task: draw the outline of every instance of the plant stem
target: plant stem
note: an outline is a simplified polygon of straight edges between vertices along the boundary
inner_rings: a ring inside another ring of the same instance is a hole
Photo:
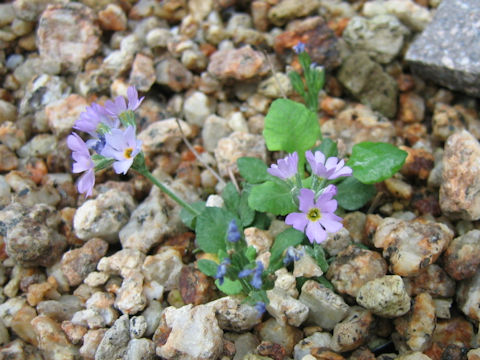
[[[186,202],[180,198],[171,190],[165,185],[161,183],[158,179],[151,174],[151,172],[145,169],[145,170],[138,171],[147,178],[155,185],[158,187],[171,198],[175,201],[181,206],[195,216],[199,216],[201,213]]]

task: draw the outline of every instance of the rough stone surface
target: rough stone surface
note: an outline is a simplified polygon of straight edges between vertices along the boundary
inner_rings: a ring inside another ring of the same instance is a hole
[[[151,87],[154,83],[156,79],[156,75],[153,61],[151,57],[144,55],[140,53],[136,55],[132,64],[132,69],[130,73],[129,83],[133,86],[135,86],[138,91],[143,91],[147,92]]]
[[[374,245],[378,248],[383,248],[383,256],[389,260],[390,264],[390,270],[395,274],[402,276],[413,276],[417,275],[430,264],[434,263],[453,238],[453,232],[445,224],[432,222],[422,223],[418,221],[407,221],[394,218],[387,218],[382,221],[378,227],[374,237]]]
[[[361,102],[380,112],[385,116],[392,117],[395,115],[397,108],[397,85],[395,80],[383,70],[381,66],[369,58],[368,54],[362,51],[358,51],[349,56],[342,65],[338,74],[339,81]]]
[[[94,55],[100,46],[100,30],[96,24],[96,17],[94,12],[90,8],[78,3],[70,3],[63,5],[50,5],[43,13],[40,19],[37,34],[37,41],[38,49],[42,57],[48,61],[59,62],[62,67],[70,71],[78,71],[85,60]]]
[[[154,334],[153,339],[156,345],[156,355],[166,358],[175,358],[187,360],[216,360],[223,350],[223,332],[219,327],[213,309],[210,307],[202,305],[194,307],[187,305],[178,309],[171,307],[167,308],[163,313],[161,323]]]
[[[31,321],[31,325],[38,339],[38,348],[42,350],[47,358],[54,360],[69,359],[74,359],[78,354],[78,348],[71,344],[66,337],[61,329],[60,325],[53,320],[46,316],[41,315],[36,317]]]
[[[418,294],[426,292],[435,297],[444,297],[442,298],[452,297],[455,293],[455,281],[449,277],[445,270],[437,264],[431,264],[416,276],[403,279],[406,288],[410,296],[418,295]]]
[[[269,313],[274,316],[278,323],[287,323],[293,326],[299,327],[306,319],[310,309],[304,304],[298,300],[290,296],[283,290],[275,288],[266,292],[269,299],[269,303],[266,308]]]
[[[318,0],[311,0],[307,1],[299,2],[295,0],[285,0],[280,2],[276,5],[270,8],[268,12],[268,18],[274,25],[278,26],[282,25],[290,19],[307,16],[309,14],[315,11],[320,5]]]
[[[156,76],[156,81],[158,84],[166,86],[175,92],[179,92],[187,88],[191,85],[193,80],[193,76],[191,72],[180,62],[173,57],[167,56],[159,61],[155,66]]]
[[[178,288],[178,285],[181,271],[184,266],[182,262],[181,255],[178,251],[172,248],[166,247],[154,255],[147,256],[142,266],[142,271],[147,279],[151,281],[155,281],[167,290]]]
[[[299,300],[309,308],[309,314],[307,322],[320,326],[325,329],[330,330],[348,314],[349,306],[344,302],[343,298],[333,292],[333,291],[314,281],[310,280],[303,284]]]
[[[213,153],[220,139],[227,137],[231,132],[232,134],[232,129],[228,125],[228,121],[221,117],[212,114],[206,118],[202,128],[202,132],[201,133],[204,146],[206,150]]]
[[[138,134],[138,139],[142,141],[142,150],[149,156],[162,152],[174,152],[177,146],[182,140],[182,135],[174,117],[167,119],[154,122]],[[189,139],[192,135],[192,130],[190,125],[183,120],[179,120],[182,132]]]
[[[456,280],[462,280],[474,276],[478,269],[480,264],[480,230],[472,230],[467,233],[454,239],[446,250],[443,255],[443,260],[445,265],[445,269],[448,273],[451,276]]]
[[[356,299],[358,304],[370,310],[375,314],[383,317],[394,318],[403,315],[409,311],[410,307],[410,298],[405,288],[401,277],[397,275],[387,275],[381,278],[372,280],[362,286],[358,292]]]
[[[311,335],[303,339],[295,345],[294,350],[294,359],[299,360],[303,359],[305,355],[310,355],[312,350],[315,348],[330,348],[331,346],[332,335],[327,332],[316,332]]]
[[[402,48],[405,35],[408,35],[408,30],[395,16],[389,15],[379,15],[369,19],[357,16],[352,18],[349,22],[343,33],[343,37],[350,45],[353,49],[366,51],[372,59],[382,64],[391,62],[400,52]]]
[[[95,354],[95,360],[104,360],[122,358],[125,354],[127,350],[128,343],[130,339],[129,334],[129,322],[128,315],[124,315],[117,319],[111,328],[106,331],[101,341]]]
[[[411,350],[416,351],[422,351],[427,349],[430,345],[430,343],[436,323],[435,310],[435,306],[432,297],[427,293],[421,293],[415,297],[411,315],[408,321],[406,333],[406,341]]]
[[[226,330],[240,332],[252,329],[255,326],[261,322],[261,318],[258,312],[254,307],[242,302],[242,299],[232,296],[226,296],[211,302],[206,305],[212,308],[217,318],[219,327],[223,330]]]
[[[443,164],[442,181],[439,194],[440,206],[444,214],[467,220],[480,220],[480,143],[467,131],[462,131],[449,137],[445,145]]]
[[[372,313],[359,306],[355,306],[350,308],[349,312],[346,318],[336,325],[334,329],[331,343],[331,347],[334,351],[343,352],[354,350],[367,341],[369,335],[369,331],[374,319]]]
[[[412,70],[419,75],[451,89],[461,91],[474,96],[480,96],[478,85],[480,77],[480,67],[477,60],[480,56],[480,49],[475,44],[477,35],[480,30],[480,24],[472,19],[480,17],[480,3],[475,0],[443,0],[438,8],[432,21],[423,32],[410,46],[406,55],[406,60],[410,63]]]
[[[301,339],[302,335],[301,330],[287,324],[283,325],[277,322],[274,318],[271,318],[266,321],[261,323],[255,329],[258,333],[259,337],[262,342],[268,342],[280,345],[284,348],[284,355],[289,356],[293,351],[294,346]]]

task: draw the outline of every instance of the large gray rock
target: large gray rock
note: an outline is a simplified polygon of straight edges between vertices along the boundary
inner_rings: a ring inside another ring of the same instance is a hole
[[[443,86],[475,96],[480,96],[480,89],[478,85],[480,80],[480,64],[478,60],[480,56],[480,46],[478,46],[478,34],[480,30],[480,24],[477,20],[480,16],[480,2],[476,0],[443,0],[437,10],[433,20],[424,31],[422,35],[412,43],[406,55],[406,59],[410,64],[414,72]]]

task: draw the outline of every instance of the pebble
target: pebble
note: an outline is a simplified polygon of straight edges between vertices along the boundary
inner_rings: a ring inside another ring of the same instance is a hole
[[[454,107],[438,101],[435,105],[432,118],[432,125],[433,135],[440,140],[445,141],[450,136],[465,129],[465,119],[462,113],[458,109]]]
[[[278,323],[274,318],[271,318],[266,321],[258,325],[255,329],[261,341],[266,341],[277,344],[283,346],[286,356],[290,356],[293,352],[294,346],[301,340],[302,336],[301,330],[295,327],[285,324]]]
[[[176,118],[168,118],[168,119],[156,121],[152,123],[138,134],[138,139],[142,141],[142,150],[145,152],[146,156],[152,156],[161,152],[169,153],[171,152],[175,152],[178,145],[182,140],[182,135],[175,119]],[[191,138],[193,134],[192,128],[189,124],[182,120],[178,120],[180,124],[182,132],[187,138]]]
[[[392,143],[395,132],[393,125],[384,118],[366,106],[358,104],[353,107],[348,107],[337,115],[334,119],[328,120],[321,126],[322,135],[330,137],[334,140],[341,141],[341,145],[345,146],[346,153],[350,154],[354,145],[360,142],[367,141]]]
[[[344,352],[354,350],[366,342],[369,335],[369,331],[372,324],[373,324],[374,318],[371,312],[359,306],[354,306],[349,309],[348,316],[334,327],[331,343],[331,349],[337,352]]]
[[[29,306],[25,304],[14,314],[9,324],[5,322],[5,324],[11,328],[12,332],[22,339],[24,341],[35,346],[39,346],[39,340],[38,335],[40,331],[34,329],[31,322],[38,316],[34,308]],[[59,339],[60,341],[63,339]]]
[[[208,97],[203,93],[198,91],[195,91],[187,97],[184,102],[183,109],[184,115],[187,122],[192,125],[196,125],[200,127],[204,124],[206,118],[211,114],[215,112],[215,107],[216,103],[212,98]]]
[[[300,17],[304,17],[312,13],[319,8],[319,0],[311,0],[305,1],[300,3],[294,0],[286,0],[277,4],[270,8],[268,12],[268,18],[270,22],[277,26],[283,25],[288,21],[294,18]]]
[[[99,237],[110,243],[118,242],[118,232],[128,221],[131,213],[135,207],[135,203],[131,195],[125,192],[119,191],[115,189],[111,189],[104,193],[99,195],[96,199],[88,200],[81,205],[75,213],[73,224],[75,235],[82,240],[87,240],[95,237]]]
[[[129,329],[129,320],[128,315],[123,315],[116,320],[112,327],[107,330],[98,346],[97,350],[95,354],[95,360],[102,360],[122,358],[126,353],[129,340],[130,342]]]
[[[432,359],[446,357],[450,357],[454,359],[461,359],[463,354],[464,354],[472,347],[474,336],[472,323],[461,317],[458,316],[448,320],[437,321],[437,323],[432,338],[432,346],[423,352]]]
[[[6,146],[2,144],[0,144],[0,159],[1,157],[2,161],[0,164],[0,171],[5,172],[16,169],[18,166],[18,159],[14,152],[13,152]]]
[[[405,160],[405,162],[400,171],[405,176],[413,178],[417,178],[421,180],[426,180],[429,178],[430,174],[434,167],[435,161],[434,155],[429,151],[425,149],[419,148],[412,148],[405,146],[399,146],[400,149],[407,152],[407,157]]]
[[[407,201],[411,199],[413,194],[413,188],[410,184],[406,182],[401,179],[392,177],[384,181],[385,186],[389,193],[395,197],[395,198],[403,200],[407,200]]]
[[[412,0],[389,0],[385,1],[375,0],[367,2],[362,10],[363,14],[368,17],[372,17],[381,14],[385,14],[385,13],[394,15],[400,19],[403,23],[415,32],[420,32],[429,24],[432,19],[432,14],[425,7],[421,6]]]
[[[61,322],[67,320],[71,320],[75,312],[79,311],[83,308],[83,304],[79,298],[73,295],[63,295],[57,300],[47,300],[39,302],[36,307],[36,310],[39,315],[44,315],[56,321]]]
[[[157,254],[146,257],[142,265],[142,271],[144,274],[146,279],[150,281],[154,281],[163,286],[166,291],[178,288],[179,282],[180,274],[184,265],[182,261],[181,255],[177,250],[167,247],[161,248]]]
[[[64,70],[74,72],[78,71],[82,68],[84,61],[96,53],[100,46],[100,36],[101,32],[96,23],[96,16],[92,9],[79,3],[69,3],[62,5],[49,5],[40,18],[37,30],[37,42],[38,50],[42,58],[48,61],[59,63]]]
[[[208,72],[219,79],[224,80],[232,78],[241,81],[253,78],[259,76],[263,76],[267,74],[269,70],[268,64],[263,53],[253,50],[249,44],[238,49],[231,49],[219,50],[211,55],[208,67]]]
[[[475,229],[470,231],[467,233],[452,240],[452,241],[444,253],[443,258],[444,266],[449,275],[456,280],[462,280],[474,276],[478,269],[480,264],[480,248],[478,247],[480,242],[480,231]]]
[[[9,24],[13,22],[15,18],[15,10],[12,3],[8,3],[4,4],[0,4],[0,26],[2,27]]]
[[[214,296],[214,291],[215,287],[212,280],[204,274],[201,271],[190,266],[184,266],[181,271],[179,279],[179,288],[182,299],[185,304],[189,304],[198,305],[208,303]]]
[[[309,312],[309,308],[305,304],[290,296],[282,289],[275,288],[266,292],[269,300],[269,303],[266,308],[269,313],[276,319],[278,323],[283,324],[287,323],[292,326],[299,327],[306,319]]]
[[[443,268],[436,264],[431,264],[416,276],[403,279],[406,289],[410,296],[418,295],[418,294],[426,292],[435,297],[440,297],[444,298],[451,297],[455,294],[455,281],[449,277],[447,273]]]
[[[108,329],[97,329],[93,330],[88,330],[86,334],[84,335],[83,339],[83,343],[79,350],[80,355],[86,359],[91,360],[95,359],[95,353],[107,330]]]
[[[313,334],[303,339],[295,345],[294,350],[294,360],[300,360],[304,359],[304,356],[310,355],[312,350],[315,348],[331,348],[331,344],[332,336],[329,332],[314,332]]]
[[[238,173],[238,168],[236,162],[239,157],[255,157],[265,161],[266,159],[266,153],[265,142],[262,135],[256,135],[240,132],[234,132],[227,137],[220,139],[215,150],[215,157],[220,175],[223,177],[228,176],[231,171],[234,175]]]
[[[243,302],[241,298],[233,296],[226,296],[210,302],[204,306],[211,307],[215,314],[218,322],[218,326],[223,330],[230,331],[241,332],[250,330],[261,322],[261,318],[257,310],[252,306]]]
[[[273,287],[283,291],[288,295],[294,298],[298,298],[299,293],[296,287],[296,278],[285,268],[279,268],[275,273],[276,279]]]
[[[431,345],[430,343],[436,323],[435,305],[433,300],[429,293],[421,293],[415,297],[410,317],[408,321],[406,332],[406,341],[411,350],[416,351],[422,351],[427,349]]]
[[[17,117],[17,110],[16,106],[11,103],[4,100],[0,99],[0,124],[1,124],[8,121],[13,122],[15,122]]]
[[[386,218],[380,223],[374,236],[374,245],[378,248],[383,248],[383,256],[389,260],[390,264],[390,270],[395,274],[408,277],[417,275],[430,264],[434,263],[450,242],[453,237],[453,233],[445,224],[432,222],[424,223],[417,221],[408,221],[392,218]]]
[[[373,251],[360,248],[350,244],[345,250],[341,251],[330,265],[326,277],[331,281],[337,292],[355,297],[362,286],[371,280],[383,277],[387,272],[387,263],[378,252]]]
[[[193,77],[192,73],[179,61],[172,57],[166,56],[158,61],[155,66],[156,78],[156,82],[160,85],[166,86],[175,92],[179,92],[188,88],[192,85]]]
[[[390,75],[383,71],[381,66],[369,58],[368,54],[363,51],[356,51],[349,56],[343,63],[338,74],[338,79],[347,89],[355,97],[362,103],[369,106],[374,110],[378,111],[385,116],[391,118],[396,114],[397,108],[397,83]]]
[[[384,64],[389,63],[398,56],[403,46],[404,39],[409,33],[408,29],[394,16],[390,15],[378,15],[369,19],[363,17],[357,16],[352,17],[349,22],[343,33],[343,39],[355,50],[361,50],[366,51],[371,58],[377,62]]]
[[[61,329],[60,325],[58,323],[46,316],[40,315],[31,320],[31,325],[38,339],[38,348],[43,351],[46,357],[53,360],[74,360],[78,355],[78,348],[71,344],[66,337]]]
[[[139,270],[134,270],[125,275],[120,288],[116,292],[115,307],[119,309],[124,314],[129,314],[127,315],[135,314],[144,309],[147,304],[147,300],[143,290],[144,276]]]
[[[146,92],[150,90],[151,86],[155,83],[156,79],[156,75],[154,65],[152,58],[143,54],[137,53],[133,61],[129,79],[129,84],[136,87],[138,91]]]
[[[67,251],[62,257],[61,262],[62,271],[68,280],[70,286],[77,286],[86,278],[88,274],[95,270],[98,262],[106,253],[108,249],[108,243],[100,238],[93,238],[88,241],[80,248]]]
[[[210,152],[214,152],[220,139],[228,136],[232,131],[228,124],[228,120],[213,114],[206,117],[203,125],[201,134],[204,148]]]
[[[131,339],[128,344],[126,352],[123,359],[128,360],[139,360],[137,359],[146,360],[154,360],[158,357],[155,356],[155,344],[149,339],[142,338],[140,339]]]
[[[212,307],[201,305],[194,307],[190,304],[177,309],[173,307],[166,308],[163,313],[161,323],[153,336],[153,340],[156,345],[156,355],[166,358],[172,358],[176,357],[188,360],[213,360],[218,358],[222,352],[223,348],[223,332],[219,327]],[[199,338],[198,334],[203,334]]]
[[[145,260],[145,254],[137,250],[127,248],[116,252],[112,255],[107,257],[103,257],[99,262],[97,266],[97,270],[110,274],[119,274],[123,277],[127,277],[130,272],[140,268]]]
[[[108,4],[102,11],[98,12],[98,18],[100,25],[104,30],[113,31],[123,31],[127,29],[127,18],[121,7],[115,4]]]
[[[38,134],[20,148],[17,153],[21,158],[38,157],[46,158],[50,154],[52,153],[57,146],[57,139],[54,135],[48,134]]]
[[[304,248],[300,247],[297,250],[301,251],[303,254],[298,261],[294,261],[294,265],[293,276],[297,278],[298,277],[302,277],[309,278],[324,275],[322,270],[315,259],[307,253],[305,252]]]
[[[61,324],[61,328],[67,337],[67,338],[71,344],[77,345],[82,341],[83,337],[87,332],[87,328],[83,327],[84,326],[75,325],[69,321],[63,321]]]
[[[363,285],[358,292],[356,298],[358,304],[371,311],[376,315],[389,318],[393,318],[406,314],[410,309],[410,298],[406,290],[401,277],[397,275],[386,275],[383,277],[372,280]]]
[[[345,302],[342,297],[336,294],[336,293],[315,281],[311,280],[307,280],[302,287],[299,300],[309,308],[309,313],[307,323],[317,325],[327,330],[332,330],[347,314],[349,307]]]
[[[469,132],[464,130],[449,137],[444,148],[442,180],[439,196],[440,206],[445,215],[466,220],[476,220],[480,219],[480,203],[476,189],[480,186],[477,182],[480,169],[477,165],[480,157],[480,144]]]
[[[8,121],[0,124],[0,142],[6,146],[11,150],[14,151],[18,149],[25,144],[26,140],[25,132],[17,127],[17,125],[12,122]]]
[[[259,83],[257,88],[258,93],[270,98],[274,99],[279,98],[290,95],[294,91],[290,81],[288,75],[284,73],[276,72],[275,74]]]
[[[146,320],[144,316],[140,315],[141,316],[133,316],[130,320],[130,335],[131,339],[140,339],[144,335],[147,328],[147,324]]]
[[[53,133],[59,138],[65,137],[72,129],[75,122],[88,105],[86,101],[82,96],[76,94],[72,94],[67,97],[48,104],[45,108],[45,112],[48,124]]]
[[[147,326],[145,331],[144,336],[151,337],[154,333],[157,328],[161,318],[163,308],[160,302],[155,300],[151,300],[148,304],[144,311],[142,312],[141,316],[143,316],[146,321]]]
[[[477,271],[473,277],[460,281],[458,285],[457,290],[456,297],[458,305],[462,312],[471,318],[475,320],[480,320],[480,312],[479,308],[480,300],[480,275]]]

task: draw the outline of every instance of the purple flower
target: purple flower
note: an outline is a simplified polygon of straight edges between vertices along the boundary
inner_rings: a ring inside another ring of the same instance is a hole
[[[264,302],[258,301],[254,306],[254,307],[257,311],[259,313],[259,317],[260,315],[261,317],[266,310],[266,306]]]
[[[287,249],[285,256],[283,260],[284,265],[287,265],[295,261],[298,261],[303,255],[303,251],[295,249],[293,246],[289,246]]]
[[[352,176],[352,169],[348,166],[346,166],[344,160],[340,160],[336,157],[329,157],[325,162],[325,155],[321,151],[317,151],[313,154],[310,150],[305,153],[306,158],[312,169],[312,172],[319,177],[324,178],[330,180],[335,179],[342,176]]]
[[[315,202],[315,194],[311,189],[302,188],[298,197],[300,213],[292,213],[288,215],[285,220],[286,224],[291,225],[296,229],[300,231],[305,232],[308,238],[311,243],[315,242],[320,243],[326,240],[327,233],[335,233],[343,227],[341,222],[342,218],[334,214],[337,207],[337,201],[331,198],[336,194],[336,186],[330,185],[325,188],[323,193],[318,198]]]
[[[81,113],[79,119],[75,123],[73,128],[81,131],[86,132],[93,136],[96,136],[97,127],[101,122],[112,128],[118,127],[119,123],[118,119],[112,119],[109,115],[105,108],[96,103],[92,103],[90,106],[86,107],[85,111]]]
[[[305,44],[302,42],[300,41],[292,48],[296,54],[299,54],[304,52],[305,50]]]
[[[116,118],[123,112],[128,110],[135,111],[139,107],[142,102],[144,98],[139,99],[137,90],[131,85],[127,90],[128,106],[124,97],[120,96],[116,97],[114,101],[106,101],[105,108],[108,114]]]
[[[243,278],[253,274],[252,279],[250,283],[254,288],[259,289],[262,287],[262,276],[264,268],[263,263],[257,260],[256,264],[257,264],[256,268],[252,269],[246,269],[239,272],[238,275],[239,278]]]
[[[227,232],[227,240],[234,243],[239,241],[241,237],[238,227],[236,224],[235,220],[231,220]]]
[[[122,173],[125,174],[131,166],[135,157],[141,150],[141,141],[136,139],[135,130],[135,126],[129,126],[124,130],[116,129],[112,129],[111,132],[105,134],[105,145],[101,153],[102,156],[112,158],[116,160],[113,164],[114,171],[118,174]]]
[[[229,258],[224,258],[222,262],[218,265],[217,270],[217,272],[214,278],[219,280],[219,284],[222,285],[224,281],[224,276],[225,276],[227,272],[227,268],[230,264],[231,262]]]
[[[272,164],[267,170],[268,173],[281,179],[284,180],[291,178],[295,176],[298,170],[298,156],[297,152],[293,152],[295,153],[290,154],[284,158],[277,161],[277,164]]]
[[[75,173],[86,172],[79,179],[77,183],[77,188],[80,193],[85,193],[86,198],[91,195],[95,182],[95,178],[94,169],[95,165],[90,155],[88,147],[78,134],[72,133],[67,138],[67,145],[72,151],[72,157],[74,161],[72,168],[72,172]]]

